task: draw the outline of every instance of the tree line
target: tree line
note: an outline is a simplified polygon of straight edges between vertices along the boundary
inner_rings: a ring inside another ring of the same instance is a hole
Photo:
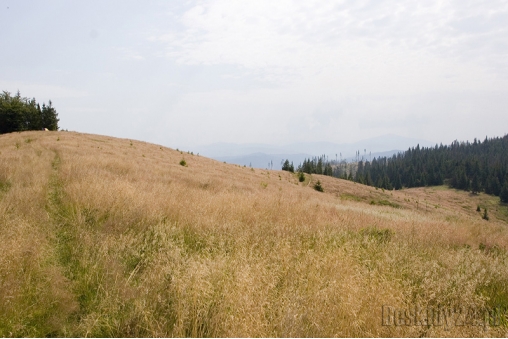
[[[334,176],[389,190],[415,187],[434,186],[446,184],[450,187],[476,193],[483,192],[500,197],[502,202],[508,202],[508,134],[503,137],[487,138],[482,142],[476,139],[472,142],[461,142],[455,141],[450,145],[437,145],[433,147],[422,147],[418,145],[390,157],[381,157],[375,158],[371,161],[363,160],[358,161],[355,166],[345,166],[327,160],[325,155],[306,160],[298,167],[298,171],[311,174],[315,173]],[[291,165],[287,159],[282,169],[289,170]]]
[[[355,178],[357,182],[386,189],[395,189],[441,185],[446,184],[453,188],[460,189],[474,193],[484,192],[488,194],[499,196],[503,202],[508,202],[508,134],[503,137],[487,138],[482,142],[476,139],[472,142],[462,142],[454,141],[451,145],[419,148],[419,145],[389,158],[383,157],[376,158],[371,161],[359,162]]]
[[[315,174],[321,174],[326,175],[333,176],[333,171],[332,162],[329,161],[325,155],[308,159],[304,159],[303,163],[298,166],[296,170],[300,173]],[[292,172],[296,171],[295,170],[294,166],[292,161],[291,164],[287,158],[282,165],[282,170]]]
[[[297,167],[298,172],[301,172],[311,174],[320,174],[324,175],[333,176],[333,169],[330,161],[328,161],[326,155],[321,156],[312,158],[313,159],[304,159],[303,163]]]
[[[46,104],[42,102],[42,106],[36,102],[35,98],[29,99],[21,96],[19,91],[13,97],[8,91],[3,91],[0,95],[0,134],[19,131],[38,130],[48,129],[49,130],[58,130],[58,114],[50,101]]]

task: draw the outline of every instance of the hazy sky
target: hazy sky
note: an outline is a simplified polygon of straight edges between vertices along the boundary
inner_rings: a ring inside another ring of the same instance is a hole
[[[383,1],[379,0],[365,1],[272,1],[40,1],[0,0],[0,89],[45,101],[51,99],[59,114],[61,128],[83,132],[137,139],[182,148],[217,142],[284,144],[309,141],[352,142],[389,133],[445,143],[508,134],[508,1]]]

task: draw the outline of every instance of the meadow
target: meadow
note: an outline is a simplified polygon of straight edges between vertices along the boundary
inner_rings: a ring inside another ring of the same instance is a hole
[[[0,336],[151,337],[296,337],[446,336],[457,337],[508,336],[508,322],[505,310],[493,322],[483,321],[483,310],[508,309],[508,208],[495,197],[438,187],[385,191],[339,179],[310,174],[302,184],[295,173],[256,169],[218,162],[202,156],[139,141],[70,132],[25,132],[0,135]],[[480,315],[462,314],[466,322],[439,319],[415,324],[411,314],[382,315],[387,304],[391,309],[476,310]],[[476,206],[488,209],[489,221],[483,219]],[[312,188],[319,179],[325,192],[318,192]]]

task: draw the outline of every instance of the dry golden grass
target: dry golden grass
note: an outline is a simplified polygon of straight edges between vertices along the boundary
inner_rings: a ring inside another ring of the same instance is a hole
[[[138,141],[67,132],[25,132],[0,136],[0,226],[3,250],[0,259],[0,336],[284,336],[507,336],[506,322],[497,326],[382,326],[382,305],[407,308],[417,305],[424,307],[508,307],[508,283],[506,206],[500,206],[488,195],[475,196],[441,187],[386,191],[314,174],[307,183],[299,183],[295,175],[285,172],[245,168]],[[476,210],[477,205],[489,207],[490,221],[484,221]],[[318,179],[326,192],[322,193],[311,188]],[[188,166],[179,165],[183,158]]]

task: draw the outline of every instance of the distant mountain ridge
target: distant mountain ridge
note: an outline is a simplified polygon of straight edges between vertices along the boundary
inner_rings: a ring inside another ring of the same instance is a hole
[[[434,146],[436,144],[428,140],[404,137],[392,134],[388,134],[351,143],[313,142],[301,142],[284,145],[276,145],[252,143],[241,144],[229,143],[217,143],[195,147],[193,150],[203,155],[214,158],[219,157],[238,156],[257,153],[276,154],[297,154],[301,153],[310,154],[315,156],[325,154],[329,156],[341,153],[344,158],[353,156],[357,150],[363,153],[365,149],[369,152],[383,152],[393,150],[406,150],[410,147],[415,147],[419,144],[422,147]]]
[[[351,161],[355,158],[356,152],[360,151],[360,157],[368,159],[380,156],[389,156],[416,146],[425,147],[430,147],[436,144],[427,140],[412,138],[398,136],[398,135],[389,134],[351,143],[347,143],[341,144],[329,142],[311,142],[307,143],[301,142],[281,146],[266,144],[248,144],[218,143],[196,147],[194,150],[200,154],[220,161],[259,168],[268,168],[268,163],[273,164],[273,169],[281,169],[281,159],[288,159],[293,162],[296,167],[299,164],[306,158],[311,158],[315,156],[326,155],[331,160],[346,160]]]
[[[212,159],[232,164],[257,168],[268,169],[281,170],[283,161],[287,159],[294,164],[295,169],[299,165],[306,159],[311,159],[315,156],[313,155],[301,153],[297,154],[268,154],[259,152],[245,155],[233,156],[215,157]],[[403,151],[399,150],[391,150],[391,151],[371,153],[370,155],[367,155],[367,160],[369,160],[380,157],[389,157]],[[352,157],[341,159],[349,162],[357,160],[354,156]],[[335,160],[335,158],[328,157],[331,160]],[[363,155],[361,155],[360,160],[362,159]]]

